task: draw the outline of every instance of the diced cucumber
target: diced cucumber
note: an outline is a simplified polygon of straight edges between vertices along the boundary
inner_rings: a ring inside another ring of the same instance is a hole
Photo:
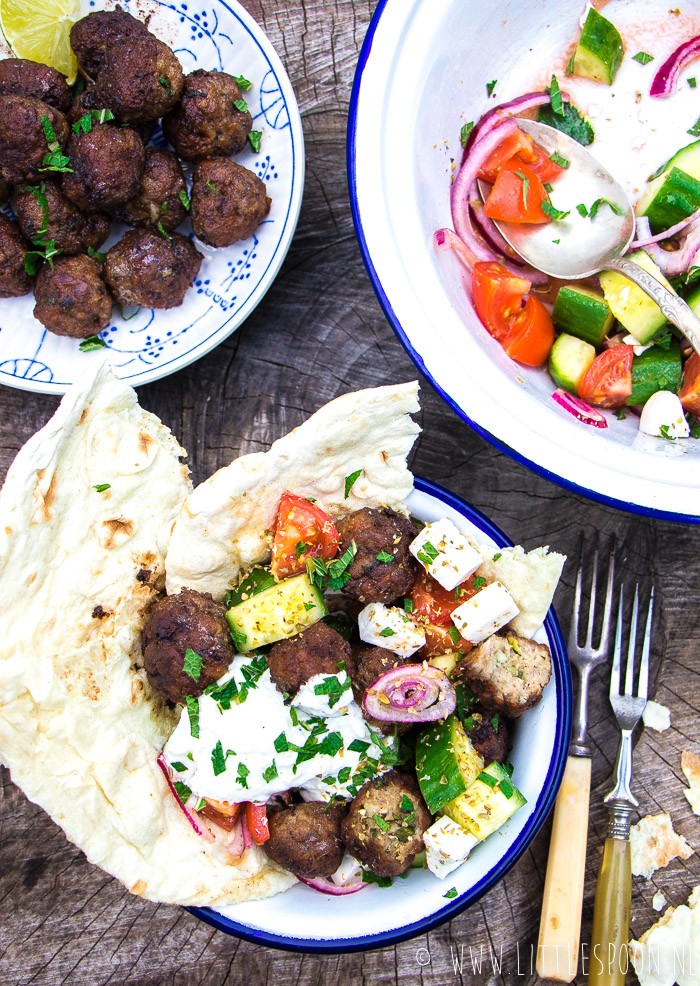
[[[604,271],[598,276],[607,301],[614,315],[628,331],[642,344],[648,344],[667,320],[659,308],[639,287],[619,273],[610,271]],[[630,258],[668,288],[673,290],[667,280],[647,253],[641,250],[631,254]]]
[[[520,808],[527,803],[525,798],[512,782],[508,774],[500,764],[494,762],[484,769],[466,792],[444,806],[444,813],[468,830],[471,834],[482,841],[499,828]]]
[[[430,812],[434,814],[445,805],[465,792],[475,780],[483,768],[484,760],[474,748],[459,718],[455,714],[425,729],[419,734],[416,746],[416,772],[421,791]]]
[[[602,346],[614,323],[614,317],[603,294],[581,286],[565,285],[559,289],[553,310],[552,316],[555,327],[564,332],[577,337],[598,348]]]
[[[568,391],[573,394],[577,394],[579,385],[584,375],[596,356],[596,349],[588,343],[563,332],[556,340],[550,353],[549,362],[549,372],[556,385]]]
[[[663,170],[666,171],[674,167],[680,169],[693,178],[700,181],[700,139],[686,146],[677,152],[667,163]]]
[[[448,675],[452,672],[457,663],[463,655],[459,653],[451,651],[435,655],[432,657],[428,658],[428,663],[433,666],[443,671]]]
[[[632,392],[626,403],[631,406],[642,405],[657,391],[666,390],[676,393],[680,390],[682,368],[679,342],[673,340],[667,349],[656,344],[632,360]]]
[[[588,13],[573,59],[573,74],[609,84],[613,82],[624,56],[624,48],[620,34],[612,23],[591,7]]]
[[[254,595],[276,584],[275,576],[274,578],[269,567],[257,567],[252,569],[246,577],[236,586],[229,590],[226,597],[226,603],[228,607],[234,606]]]
[[[327,612],[323,597],[305,573],[285,580],[250,596],[245,600],[229,609],[226,614],[235,646],[242,653],[292,636],[319,621]]]
[[[672,167],[650,182],[646,190],[638,201],[635,209],[637,216],[644,216],[648,218],[651,230],[655,234],[662,232],[691,215],[700,207],[700,181],[677,167]]]
[[[700,286],[699,286],[692,289],[692,291],[684,299],[694,313],[700,317]]]

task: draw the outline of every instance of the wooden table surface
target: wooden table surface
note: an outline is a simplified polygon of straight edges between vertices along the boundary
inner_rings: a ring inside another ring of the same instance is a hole
[[[304,121],[307,161],[305,197],[297,233],[279,277],[257,310],[231,338],[191,367],[139,390],[141,404],[168,423],[188,451],[196,483],[241,453],[263,449],[331,398],[350,390],[415,378],[416,371],[385,319],[368,280],[357,245],[349,206],[345,160],[345,129],[355,64],[375,3],[368,0],[242,0],[280,52],[298,97]],[[536,943],[549,832],[548,823],[507,877],[468,911],[430,934],[389,948],[340,956],[296,954],[257,947],[215,931],[180,908],[143,902],[89,863],[40,809],[28,802],[0,768],[0,986],[127,983],[141,986],[288,983],[446,984],[534,983],[530,952]],[[530,548],[544,543],[571,556],[555,601],[567,633],[578,538],[617,537],[619,570],[629,582],[656,583],[658,602],[651,694],[672,709],[672,730],[641,733],[635,752],[635,788],[642,814],[670,811],[676,828],[698,850],[700,825],[682,794],[681,749],[700,751],[700,669],[697,591],[700,580],[700,527],[682,526],[618,512],[566,493],[495,450],[460,421],[423,380],[420,436],[413,458],[413,471],[441,483],[483,510],[516,541]],[[582,933],[583,943],[590,941],[593,896],[607,816],[600,802],[608,787],[616,748],[616,733],[602,672],[594,676],[590,719],[594,747],[592,800]],[[0,478],[22,444],[50,417],[58,400],[0,386]],[[633,879],[632,931],[639,936],[657,917],[650,900],[658,887],[673,904],[683,903],[700,877],[698,852],[686,862],[676,860],[650,880]]]

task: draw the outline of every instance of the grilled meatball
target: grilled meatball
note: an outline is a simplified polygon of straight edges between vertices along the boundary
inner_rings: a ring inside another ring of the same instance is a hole
[[[429,826],[432,820],[415,779],[409,775],[393,770],[378,778],[368,781],[353,800],[341,828],[341,836],[349,852],[364,865],[377,875],[386,877],[397,876],[409,868],[415,857],[424,848],[423,833]],[[377,816],[384,822],[381,826],[376,822]]]
[[[98,105],[95,95],[95,87],[92,85],[87,87],[75,97],[68,113],[68,120],[72,126],[93,110],[104,111],[106,107]],[[132,125],[133,129],[138,133],[144,145],[148,143],[153,135],[156,127],[156,121],[151,121]],[[93,119],[92,125],[101,121]]]
[[[244,98],[234,77],[226,73],[198,69],[185,78],[181,101],[163,120],[163,132],[181,158],[188,161],[198,162],[215,155],[225,157],[241,151],[245,147],[248,134],[252,128],[252,117],[248,111],[237,108],[235,104]]]
[[[0,96],[0,176],[10,183],[17,183],[27,180],[35,180],[45,177],[47,173],[40,170],[49,151],[49,143],[41,118],[46,118],[61,149],[65,149],[69,134],[69,127],[66,118],[61,112],[36,98],[13,95]]]
[[[89,132],[71,135],[68,150],[74,172],[63,174],[63,191],[79,208],[96,207],[108,211],[134,197],[138,192],[145,165],[145,153],[143,144],[137,133],[131,127],[120,127],[108,124],[95,124]]]
[[[169,151],[146,147],[145,168],[137,195],[116,209],[114,213],[116,218],[129,225],[148,226],[161,226],[163,230],[172,231],[187,217],[187,210],[179,196],[186,195],[186,186],[183,171],[176,155]]]
[[[0,214],[0,298],[19,297],[27,294],[31,290],[32,282],[25,270],[24,262],[27,250],[24,244],[18,226],[3,214]]]
[[[509,733],[506,721],[499,713],[489,712],[481,706],[476,706],[471,710],[465,724],[465,728],[472,744],[487,765],[495,761],[501,763],[506,760],[509,746]]]
[[[350,655],[350,646],[339,633],[324,623],[320,622],[309,627],[291,638],[276,643],[269,652],[268,661],[271,677],[280,692],[294,695],[305,682],[316,674],[338,675],[338,662],[348,662]]]
[[[109,250],[106,260],[106,275],[107,281],[117,302],[123,305],[136,305],[148,308],[172,308],[181,304],[201,265],[202,256],[189,239],[177,233],[172,233],[169,240],[145,227],[127,231],[119,242]]]
[[[128,45],[111,47],[107,53],[106,64],[96,80],[95,97],[98,103],[110,109],[120,121],[136,123],[158,119],[174,107],[181,95],[183,87],[183,75],[180,63],[169,47],[151,35],[133,39]]]
[[[226,158],[214,158],[197,165],[193,178],[191,209],[192,226],[196,236],[204,242],[216,247],[224,247],[251,236],[269,212],[271,201],[266,194],[266,186],[254,173]]]
[[[409,659],[401,656],[387,649],[376,646],[365,645],[354,649],[351,660],[348,664],[347,669],[350,676],[356,702],[362,708],[363,697],[366,690],[385,672],[408,663]],[[373,729],[393,734],[396,724],[379,721],[367,715],[363,710],[363,715]]]
[[[21,185],[17,191],[16,208],[17,220],[24,237],[32,243],[40,238],[46,241],[54,240],[56,246],[63,255],[71,255],[87,251],[88,247],[96,250],[109,235],[109,218],[101,212],[81,212],[62,192],[57,182],[48,179],[40,185],[31,186]]]
[[[0,61],[0,95],[17,95],[34,97],[65,113],[69,108],[71,101],[71,91],[63,75],[47,65],[20,58],[6,58]]]
[[[149,32],[145,24],[128,14],[118,5],[114,11],[98,11],[91,13],[75,23],[70,31],[70,43],[82,69],[92,79],[96,78],[105,65],[107,52],[115,47],[120,47],[136,38],[148,36]]]
[[[410,520],[391,510],[380,511],[372,508],[363,508],[336,523],[341,540],[341,552],[345,551],[354,540],[357,546],[357,553],[347,572],[351,579],[343,588],[343,592],[364,603],[375,602],[388,603],[409,592],[418,573],[418,566],[407,549],[418,533]],[[377,559],[380,552],[394,555],[394,560],[387,563]]]
[[[112,309],[112,300],[102,277],[102,265],[96,260],[85,255],[68,257],[57,256],[53,262],[53,268],[47,263],[40,270],[36,279],[34,316],[51,331],[57,334],[77,338],[85,338],[95,335],[109,323]]]
[[[197,696],[226,673],[235,654],[225,615],[227,609],[208,594],[184,588],[180,593],[162,598],[153,607],[143,631],[142,644],[145,667],[151,686],[175,704],[188,695]],[[196,681],[184,672],[185,653],[189,647],[202,658],[200,678]]]
[[[344,848],[340,834],[341,824],[345,810],[344,806],[334,804],[328,805],[321,802],[307,802],[293,805],[280,811],[271,812],[268,818],[270,837],[264,844],[264,849],[269,858],[295,875],[307,879],[331,876],[341,864],[344,854]]]
[[[507,637],[495,634],[473,649],[465,659],[458,664],[459,673],[475,694],[486,710],[500,712],[511,719],[517,717],[538,703],[551,676],[552,669],[550,651],[547,645],[541,644],[513,633],[508,633]]]

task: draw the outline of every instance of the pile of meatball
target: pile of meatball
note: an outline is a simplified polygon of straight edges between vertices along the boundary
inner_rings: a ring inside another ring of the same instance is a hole
[[[411,767],[404,766],[367,781],[350,802],[305,802],[293,791],[286,804],[268,805],[269,840],[263,846],[269,857],[301,879],[328,878],[338,869],[346,851],[378,877],[395,877],[405,872],[424,848],[423,833],[433,822]],[[173,703],[183,703],[186,695],[198,695],[225,674],[235,655],[223,605],[197,590],[184,589],[180,593],[160,598],[152,608],[143,632],[144,664],[151,686]],[[505,635],[494,634],[460,660],[450,677],[470,690],[474,699],[464,724],[472,744],[487,763],[506,761],[510,745],[509,722],[538,703],[551,674],[550,648],[509,631]],[[353,542],[358,549],[348,570],[349,580],[342,590],[347,610],[356,612],[369,601],[391,604],[410,594],[422,570],[408,550],[418,532],[410,520],[389,509],[364,508],[337,522],[342,554]],[[266,658],[272,680],[288,702],[315,674],[337,675],[339,661],[344,662],[356,701],[362,709],[363,695],[385,671],[428,657],[419,653],[407,659],[388,649],[363,643],[354,630],[349,640],[323,620],[268,648]],[[203,662],[197,682],[183,671],[187,648],[197,651]],[[362,711],[371,728],[393,735],[396,726],[373,719]],[[410,727],[397,728],[410,745]],[[385,552],[394,555],[390,563],[377,558]],[[408,813],[406,798],[413,806]]]
[[[186,76],[172,49],[151,34],[146,25],[119,8],[89,14],[74,25],[69,38],[85,79],[72,89],[61,74],[49,66],[19,58],[0,59],[0,203],[11,200],[17,222],[0,213],[0,298],[20,297],[35,290],[35,317],[53,333],[79,338],[94,336],[110,322],[113,305],[170,308],[180,305],[204,258],[191,239],[175,230],[189,216],[195,236],[210,247],[226,247],[251,235],[271,209],[264,182],[229,157],[245,149],[253,121],[236,78],[226,73],[197,70]],[[111,219],[132,226],[105,255],[98,252],[110,232]],[[173,151],[148,145],[159,119]],[[191,189],[188,193],[181,160],[195,164]]]

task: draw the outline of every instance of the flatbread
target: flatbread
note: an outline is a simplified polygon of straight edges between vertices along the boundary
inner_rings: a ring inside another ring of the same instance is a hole
[[[138,407],[135,392],[115,377],[101,358],[87,357],[84,380],[70,389],[51,421],[22,448],[10,469],[0,499],[0,757],[28,798],[44,808],[91,861],[122,881],[132,892],[156,901],[218,906],[273,894],[295,883],[294,877],[273,865],[257,847],[235,859],[224,848],[225,837],[208,844],[194,832],[172,796],[155,759],[175,726],[177,714],[150,690],[141,662],[140,633],[147,608],[164,583],[164,557],[173,523],[191,487],[179,444],[157,418]]]
[[[687,859],[695,852],[682,836],[675,832],[670,816],[666,813],[645,816],[631,828],[630,836],[631,850],[631,868],[634,875],[649,879],[657,869],[665,867],[676,857]]]
[[[313,498],[333,517],[345,515],[366,506],[394,508],[405,512],[404,501],[413,488],[413,478],[405,461],[421,428],[409,416],[419,410],[417,382],[353,392],[328,403],[297,428],[274,443],[267,452],[240,457],[205,481],[186,499],[176,523],[166,557],[167,591],[171,595],[186,586],[209,594],[221,601],[238,571],[269,559],[272,529],[281,495],[286,491]],[[346,479],[360,470],[359,474],[346,497]]]
[[[682,751],[681,758],[681,767],[689,785],[690,786],[683,791],[695,815],[700,816],[700,756],[690,750]]]
[[[489,581],[500,581],[505,585],[521,612],[508,624],[521,636],[531,638],[542,625],[551,604],[566,559],[565,555],[549,551],[548,546],[539,547],[527,553],[521,546],[505,547],[497,550],[483,545],[477,545],[484,561],[477,572]]]
[[[639,940],[632,940],[629,945],[630,957],[641,986],[672,986],[677,983],[681,986],[700,986],[700,886],[694,888],[686,905],[668,908],[659,920],[643,934]]]

